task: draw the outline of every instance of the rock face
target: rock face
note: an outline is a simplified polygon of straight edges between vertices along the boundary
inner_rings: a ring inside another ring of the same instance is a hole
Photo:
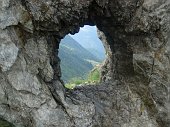
[[[17,127],[170,127],[170,0],[56,0],[0,0],[0,118],[8,121],[12,123]],[[79,31],[79,27],[85,25],[95,25],[98,27],[99,38],[102,40],[107,52],[107,58],[103,66],[102,77],[102,83],[96,86],[79,87],[73,90],[67,90],[60,79],[61,75],[60,68],[60,60],[57,56],[60,41],[66,34],[71,33],[73,34]]]

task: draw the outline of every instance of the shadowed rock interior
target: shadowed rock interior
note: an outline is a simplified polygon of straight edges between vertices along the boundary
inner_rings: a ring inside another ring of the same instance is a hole
[[[169,97],[170,83],[170,1],[168,0],[74,0],[0,0],[0,117],[12,123],[17,127],[142,127],[170,127],[170,101]],[[69,33],[74,34],[78,32],[80,27],[85,25],[96,25],[98,29],[98,34],[106,50],[107,56],[106,60],[102,68],[102,82],[95,86],[93,85],[78,87],[72,90],[66,89],[61,79],[60,60],[57,56],[60,40]]]

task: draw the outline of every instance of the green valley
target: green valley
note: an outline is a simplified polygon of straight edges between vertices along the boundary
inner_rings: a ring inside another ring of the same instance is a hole
[[[90,72],[94,67],[97,64],[101,62],[101,60],[99,59],[89,51],[83,47],[71,37],[68,35],[63,39],[61,41],[59,51],[59,56],[61,60],[61,64],[62,78],[66,84],[76,79],[83,80],[87,79]]]

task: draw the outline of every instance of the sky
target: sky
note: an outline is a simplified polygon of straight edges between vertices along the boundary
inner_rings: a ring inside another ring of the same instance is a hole
[[[69,35],[74,39],[81,45],[85,48],[88,49],[93,49],[97,50],[101,52],[104,52],[104,48],[102,43],[100,39],[99,39],[97,34],[97,30],[96,26],[91,26],[85,25],[85,26],[80,28],[80,30],[77,34],[73,35]]]
[[[96,26],[91,26],[85,25],[85,26],[80,28],[80,33],[81,31],[86,32],[94,32],[92,33],[97,34],[96,30],[97,32],[97,30]],[[97,35],[96,34],[96,36],[97,36]]]

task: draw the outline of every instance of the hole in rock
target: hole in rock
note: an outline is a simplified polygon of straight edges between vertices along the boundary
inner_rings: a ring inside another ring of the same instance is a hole
[[[61,40],[60,46],[59,49],[59,56],[61,60],[61,70],[62,76],[61,78],[64,82],[66,87],[72,89],[70,88],[74,88],[77,85],[83,85],[94,84],[100,82],[101,71],[101,67],[103,62],[104,61],[106,56],[104,47],[100,39],[98,38],[96,26],[90,26],[86,25],[83,27],[81,27],[79,33],[78,33],[74,35],[69,34],[65,36],[65,38]]]

